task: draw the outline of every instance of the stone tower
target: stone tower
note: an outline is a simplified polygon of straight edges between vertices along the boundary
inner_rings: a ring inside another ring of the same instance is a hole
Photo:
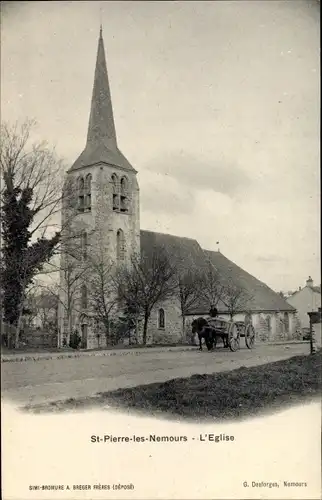
[[[67,173],[65,183],[65,193],[63,204],[62,221],[64,246],[61,261],[60,291],[61,295],[59,346],[69,342],[69,334],[76,329],[82,337],[82,347],[95,347],[96,337],[95,328],[90,320],[91,313],[88,309],[86,284],[90,270],[87,257],[102,259],[107,263],[126,265],[130,260],[132,253],[140,253],[140,238],[139,189],[135,170],[118,148],[102,32],[101,27],[99,35],[94,81],[86,144],[84,149]]]

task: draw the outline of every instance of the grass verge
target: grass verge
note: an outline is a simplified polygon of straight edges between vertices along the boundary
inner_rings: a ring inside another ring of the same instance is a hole
[[[320,351],[313,355],[299,356],[276,362],[249,368],[244,367],[231,371],[202,375],[194,375],[188,378],[175,379],[162,383],[157,383],[98,394],[92,398],[74,399],[26,408],[27,410],[38,413],[85,409],[93,406],[100,407],[107,406],[158,415],[170,416],[178,418],[196,419],[228,420],[239,419],[279,410],[286,406],[310,400],[320,396],[321,390],[321,367],[322,357]]]

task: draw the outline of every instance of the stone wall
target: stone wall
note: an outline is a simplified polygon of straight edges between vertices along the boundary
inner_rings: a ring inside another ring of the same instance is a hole
[[[160,307],[155,307],[151,314],[148,327],[149,337],[152,344],[180,344],[184,343],[184,337],[182,333],[182,319],[180,310],[179,301],[173,300],[162,303]],[[159,311],[161,307],[164,311],[164,328],[160,328],[159,323]]]
[[[284,312],[261,312],[252,314],[252,323],[254,327],[256,336],[256,342],[260,342],[262,343],[276,341],[295,340],[300,338],[301,334],[298,327],[298,320],[296,314],[292,312],[288,313],[289,319],[289,331],[287,332],[285,328],[284,317]],[[191,335],[191,322],[199,316],[191,316],[186,318],[187,330],[187,336]],[[245,321],[245,313],[239,313],[234,316],[234,321]],[[228,321],[230,318],[229,314],[219,313],[219,317],[223,318]]]
[[[295,312],[287,312],[287,318],[284,312],[263,312],[259,313],[253,314],[252,319],[256,334],[256,339],[261,342],[274,341],[283,341],[295,339],[298,339],[299,335],[297,319]],[[288,328],[287,325],[287,320],[288,322]]]
[[[20,338],[20,342],[24,345],[28,347],[39,348],[57,348],[58,339],[57,332],[50,332],[44,331],[38,328],[34,329],[29,329],[23,330]]]

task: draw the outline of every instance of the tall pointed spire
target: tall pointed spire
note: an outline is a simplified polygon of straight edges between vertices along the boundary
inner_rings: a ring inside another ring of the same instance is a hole
[[[104,143],[105,146],[111,149],[117,149],[117,143],[111,96],[107,70],[106,63],[104,45],[102,33],[102,24],[100,30],[96,62],[94,81],[89,122],[87,138],[87,144],[92,145],[96,145]]]
[[[73,171],[84,167],[102,163],[117,166],[124,170],[137,172],[118,148],[115,127],[111,97],[110,89],[107,70],[102,32],[102,24],[100,26],[96,63],[90,113],[88,128],[86,145],[83,151],[68,171]]]

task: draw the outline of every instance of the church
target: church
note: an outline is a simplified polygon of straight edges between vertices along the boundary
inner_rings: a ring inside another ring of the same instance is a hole
[[[77,331],[81,338],[81,347],[89,349],[106,346],[105,336],[98,334],[98,325],[89,309],[86,284],[86,255],[97,253],[106,262],[128,264],[132,255],[158,247],[166,248],[169,256],[175,256],[189,268],[199,269],[209,264],[224,276],[228,277],[252,295],[251,314],[249,308],[236,316],[237,320],[244,320],[249,313],[259,341],[280,340],[294,338],[298,332],[296,310],[278,294],[235,264],[218,251],[203,250],[196,240],[140,229],[140,191],[137,179],[137,172],[118,147],[102,32],[101,27],[99,37],[87,137],[85,148],[67,172],[64,189],[70,196],[63,196],[62,224],[63,241],[73,241],[73,251],[63,245],[60,276],[61,304],[59,312],[59,347],[68,345],[70,332]],[[181,311],[178,300],[172,299],[156,306],[149,319],[147,344],[173,344],[186,343],[191,331],[191,322],[195,317],[208,314],[208,308],[202,304],[193,308],[187,316],[186,331],[183,331]],[[218,309],[221,317],[229,317],[225,304],[219,304]],[[81,253],[81,259],[75,258],[75,251]],[[78,239],[71,238],[72,234],[80,235]]]

